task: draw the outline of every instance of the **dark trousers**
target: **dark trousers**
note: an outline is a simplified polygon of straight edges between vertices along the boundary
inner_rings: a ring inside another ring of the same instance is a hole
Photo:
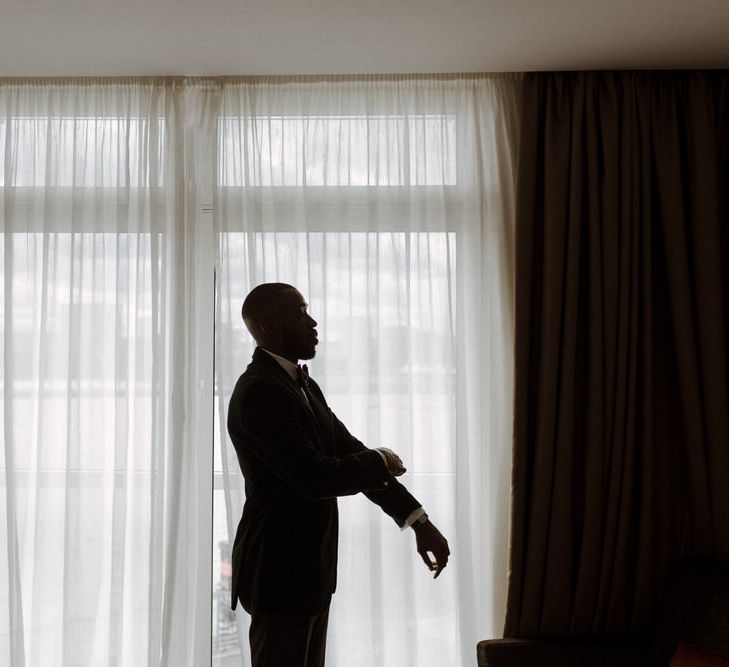
[[[253,667],[324,667],[325,661],[326,638],[329,609],[314,616],[256,613],[252,614],[249,634],[252,662]]]

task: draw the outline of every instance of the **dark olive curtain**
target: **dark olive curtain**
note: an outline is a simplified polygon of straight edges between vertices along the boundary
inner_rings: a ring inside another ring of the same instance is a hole
[[[506,636],[623,635],[643,632],[649,625],[670,560],[684,553],[729,558],[729,412],[727,338],[729,327],[729,171],[729,74],[725,72],[534,73],[525,77],[517,194],[516,362],[512,546]]]

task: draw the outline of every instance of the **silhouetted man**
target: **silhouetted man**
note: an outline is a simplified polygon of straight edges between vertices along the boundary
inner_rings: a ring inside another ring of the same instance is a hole
[[[403,527],[411,526],[415,531],[417,550],[436,578],[446,565],[449,554],[447,541],[430,521],[419,502],[394,478],[406,472],[398,455],[387,448],[369,449],[349,433],[329,408],[318,385],[297,362],[313,358],[318,341],[315,321],[307,312],[307,302],[293,286],[273,282],[255,287],[243,302],[242,317],[257,346],[250,364],[237,383],[229,404],[228,428],[245,480],[246,501],[232,551],[232,608],[240,601],[251,617],[250,642],[253,667],[323,667],[329,606],[336,584],[338,525],[337,497],[362,492]]]

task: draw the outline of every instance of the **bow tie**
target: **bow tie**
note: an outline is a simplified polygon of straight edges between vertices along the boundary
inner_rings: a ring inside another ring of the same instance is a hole
[[[303,388],[308,388],[309,382],[309,375],[307,365],[297,365],[297,380],[299,385]]]

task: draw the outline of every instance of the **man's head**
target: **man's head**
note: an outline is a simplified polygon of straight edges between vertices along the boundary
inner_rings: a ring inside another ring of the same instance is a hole
[[[317,322],[307,314],[307,303],[297,289],[290,285],[282,283],[264,283],[254,288],[245,299],[242,308],[242,317],[248,330],[258,345],[295,363],[299,360],[311,359],[316,355],[315,347],[318,343],[316,328]]]

